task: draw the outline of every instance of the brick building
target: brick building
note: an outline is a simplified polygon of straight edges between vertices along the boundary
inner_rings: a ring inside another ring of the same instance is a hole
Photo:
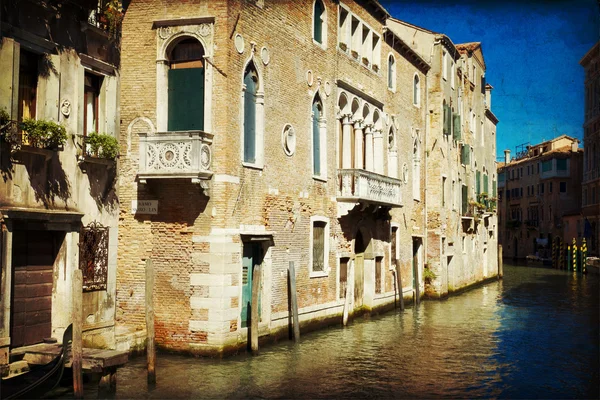
[[[428,201],[439,188],[441,165],[431,174],[428,160],[441,146],[441,125],[430,134],[431,112],[442,113],[442,95],[431,107],[429,82],[432,66],[440,66],[411,45],[390,23],[390,14],[375,1],[198,1],[183,2],[131,1],[123,24],[121,104],[121,174],[119,192],[121,204],[117,282],[117,348],[128,350],[144,344],[144,265],[151,258],[156,272],[155,299],[156,333],[159,346],[186,352],[215,355],[245,345],[252,280],[260,279],[259,335],[288,335],[288,267],[294,262],[301,324],[341,321],[346,292],[350,293],[351,314],[394,306],[394,266],[399,259],[403,280],[402,294],[408,299],[425,287],[423,278],[428,241]],[[481,81],[467,81],[465,71],[455,81],[469,99],[464,106],[477,103],[478,123],[485,119]],[[453,51],[454,60],[478,65],[477,80],[485,69],[479,46],[462,53],[448,39],[442,47]],[[495,274],[492,265],[485,274],[483,266],[452,274],[455,289]],[[463,222],[462,213],[455,212],[452,236],[475,238],[477,224]],[[474,244],[453,266],[457,272],[483,248]],[[444,139],[454,164],[459,161],[459,140]],[[457,206],[475,195],[465,194],[456,186]],[[484,157],[473,156],[488,170],[491,177],[494,166]],[[473,181],[473,168],[455,164]],[[435,233],[438,250],[444,242],[443,233]],[[443,281],[448,279],[439,266],[434,267]]]
[[[585,71],[585,93],[584,144],[584,154],[582,188],[582,210],[584,235],[588,241],[589,255],[600,256],[600,44],[596,43],[579,62]]]
[[[9,349],[40,342],[45,338],[60,337],[71,321],[72,272],[80,267],[84,274],[83,310],[84,314],[84,345],[98,347],[114,347],[115,284],[118,207],[116,192],[116,162],[108,147],[95,148],[88,140],[93,132],[108,134],[101,137],[105,147],[112,135],[113,150],[118,151],[117,133],[119,124],[118,101],[119,86],[117,34],[95,20],[105,9],[97,9],[98,1],[67,2],[59,4],[29,0],[17,2],[1,2],[0,88],[0,260],[0,366],[7,366]]]
[[[583,150],[578,147],[578,140],[565,135],[531,146],[527,146],[517,153],[515,159],[510,159],[510,150],[505,150],[505,162],[500,164],[498,168],[499,234],[505,257],[524,258],[529,255],[537,255],[544,258],[550,258],[552,242],[558,237],[564,242],[571,243],[575,231],[580,239],[583,231],[580,217],[572,218],[581,214],[581,181],[583,162]]]

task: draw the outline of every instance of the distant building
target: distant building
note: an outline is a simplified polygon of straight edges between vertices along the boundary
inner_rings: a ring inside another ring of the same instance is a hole
[[[581,175],[583,159],[583,150],[578,148],[578,140],[565,135],[533,146],[527,146],[511,160],[509,150],[505,150],[505,162],[498,165],[499,240],[505,257],[524,258],[528,255],[538,255],[542,257],[550,257],[551,244],[558,237],[565,241],[572,241],[571,233],[576,231],[579,238],[582,234],[582,226],[567,227],[564,218],[568,216],[569,224],[572,225],[573,215],[579,215],[581,200]]]
[[[584,135],[584,154],[582,188],[582,196],[583,234],[588,241],[589,255],[600,255],[600,44],[596,43],[580,61],[581,66],[585,69],[585,102]]]

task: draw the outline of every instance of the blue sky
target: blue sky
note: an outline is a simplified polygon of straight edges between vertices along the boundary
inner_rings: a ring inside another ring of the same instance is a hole
[[[492,96],[492,110],[500,120],[497,131],[497,155],[501,156],[506,148],[514,152],[516,146],[528,142],[534,144],[564,134],[583,139],[584,74],[579,62],[583,56],[600,38],[600,12],[597,0],[497,1],[457,0],[452,2],[440,0],[381,0],[381,4],[396,18],[449,36],[455,44],[476,41],[481,41],[487,69],[485,80],[495,87]]]

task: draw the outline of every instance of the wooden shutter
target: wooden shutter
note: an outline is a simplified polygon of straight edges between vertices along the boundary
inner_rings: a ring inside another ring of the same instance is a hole
[[[488,180],[488,175],[486,174],[484,174],[483,179],[483,192],[484,192],[489,195]]]
[[[257,77],[253,70],[248,70],[244,78],[245,89],[244,96],[244,162],[256,162],[256,154],[255,149],[256,145],[256,99]]]
[[[321,221],[315,221],[313,225],[313,271],[324,271],[325,249],[324,250],[325,244],[325,227],[326,223]]]
[[[316,100],[313,104],[313,122],[312,126],[313,134],[313,171],[314,175],[320,175],[320,159],[321,155],[320,144],[320,139],[319,122],[321,118],[321,114],[319,104]]]
[[[480,171],[476,171],[476,193],[478,196],[481,192],[481,184],[480,179],[481,181],[481,175]]]
[[[194,130],[203,130],[204,112],[204,68],[184,68],[182,69],[170,69],[168,73],[168,131]]]
[[[462,136],[461,127],[461,123],[460,114],[456,113],[455,112],[452,116],[453,122],[453,139],[456,140],[461,140]]]
[[[468,186],[464,185],[462,187],[462,213],[463,215],[467,213],[468,209]]]

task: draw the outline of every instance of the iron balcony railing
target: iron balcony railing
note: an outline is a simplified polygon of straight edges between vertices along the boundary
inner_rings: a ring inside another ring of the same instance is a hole
[[[214,134],[197,130],[193,131],[162,132],[153,134],[141,133],[139,147],[139,169],[138,178],[141,183],[145,183],[147,179],[191,179],[193,183],[199,183],[203,180],[210,179],[212,175],[211,167],[212,155],[211,146]]]
[[[338,173],[339,184],[338,201],[349,202],[364,202],[397,207],[402,206],[401,191],[401,180],[389,177],[372,172],[360,169],[340,169]]]

